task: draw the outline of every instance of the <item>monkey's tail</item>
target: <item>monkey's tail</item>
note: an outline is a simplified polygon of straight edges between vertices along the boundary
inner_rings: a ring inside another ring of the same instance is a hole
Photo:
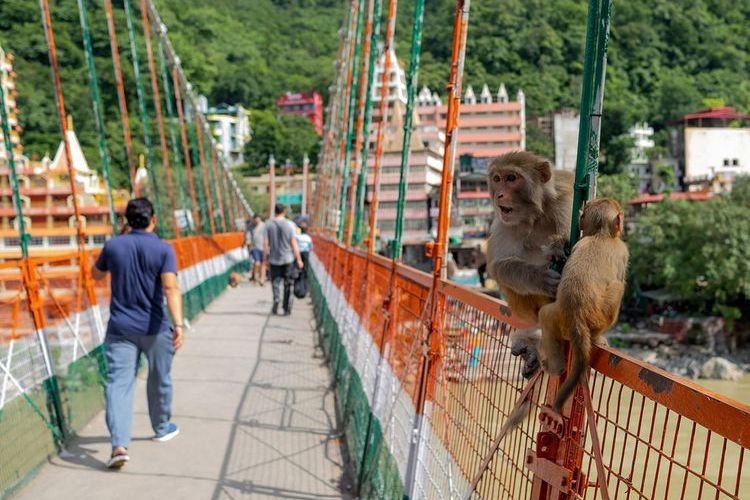
[[[581,327],[576,326],[573,331],[571,337],[571,367],[564,382],[559,387],[553,406],[554,410],[559,412],[572,394],[584,373],[590,363],[591,341],[590,335],[588,331],[582,331]]]
[[[517,427],[527,418],[530,410],[530,402],[527,398],[516,410],[511,413],[503,425],[499,434],[499,436],[503,436]]]

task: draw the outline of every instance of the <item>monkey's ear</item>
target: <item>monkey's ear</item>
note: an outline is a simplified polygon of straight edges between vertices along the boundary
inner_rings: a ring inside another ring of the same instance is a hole
[[[547,183],[551,179],[552,175],[552,171],[550,163],[545,160],[537,163],[535,167],[539,174],[542,183]]]
[[[612,227],[611,233],[612,237],[617,237],[622,231],[623,221],[623,217],[622,213],[618,213],[615,217],[611,224],[611,229]]]

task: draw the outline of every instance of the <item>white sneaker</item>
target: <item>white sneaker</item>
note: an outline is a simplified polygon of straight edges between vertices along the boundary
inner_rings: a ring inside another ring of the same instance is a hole
[[[166,442],[172,439],[178,435],[180,431],[177,425],[171,422],[168,425],[168,429],[166,433],[159,436],[155,436],[151,439],[154,441],[161,442]]]

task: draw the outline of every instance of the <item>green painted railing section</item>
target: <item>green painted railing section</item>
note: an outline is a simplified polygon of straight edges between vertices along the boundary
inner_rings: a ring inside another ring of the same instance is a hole
[[[607,49],[609,34],[612,0],[590,0],[589,4],[581,103],[573,204],[570,239],[571,247],[579,240],[579,214],[585,200],[595,197],[596,181],[598,167],[600,131],[605,79]]]
[[[338,413],[341,418],[341,425],[346,436],[347,446],[356,477],[361,478],[362,482],[358,486],[360,498],[376,498],[403,499],[404,487],[397,462],[386,446],[381,422],[372,412],[359,374],[349,358],[345,349],[339,328],[325,297],[318,277],[314,272],[310,272],[310,288],[317,328],[320,338],[332,375]]]
[[[417,95],[419,67],[421,50],[424,13],[424,0],[417,0],[415,5],[414,22],[411,41],[410,62],[407,77],[407,103],[404,121],[404,133],[400,166],[400,175],[398,189],[397,211],[395,223],[393,250],[393,256],[394,260],[400,260],[402,251],[402,240],[409,168],[409,163],[412,133],[414,128],[413,123],[414,107]]]
[[[153,192],[155,209],[159,220],[166,222],[168,220],[163,213],[155,169],[155,165],[148,112],[146,105],[146,100],[143,87],[137,45],[136,34],[132,17],[132,7],[129,0],[124,0],[124,5],[127,27],[129,38],[131,55],[133,66],[137,97],[143,133],[144,142],[146,150],[146,163]],[[160,226],[167,226],[162,224]]]
[[[169,125],[170,139],[172,147],[172,152],[174,160],[172,169],[176,172],[179,202],[184,214],[187,210],[186,198],[190,199],[190,197],[185,195],[187,188],[182,172],[183,164],[180,151],[179,135],[177,129],[178,125],[173,100],[173,95],[171,87],[171,81],[165,58],[163,44],[160,36],[158,39],[158,50],[160,70],[162,78],[162,83]],[[193,231],[188,227],[188,234]],[[190,203],[192,209],[192,199]]]
[[[106,138],[106,134],[102,112],[103,107],[101,101],[97,76],[94,62],[87,10],[85,6],[84,0],[77,0],[83,39],[84,50],[87,66],[90,88],[90,92],[98,135],[98,144],[103,176],[106,184],[108,201],[113,234],[117,234],[118,229],[117,218],[114,203],[111,180],[110,167],[110,161]]]
[[[356,23],[352,72],[352,82],[350,91],[348,107],[349,111],[344,133],[346,138],[344,156],[344,162],[342,166],[342,175],[341,196],[339,208],[340,218],[337,233],[339,241],[343,239],[343,233],[347,212],[346,208],[348,196],[350,164],[352,148],[355,130],[356,116],[355,106],[358,94],[360,65],[359,60],[361,55],[364,21],[366,17],[364,10],[364,0],[359,0]]]
[[[363,141],[361,153],[361,167],[357,183],[356,209],[354,225],[353,243],[356,247],[362,242],[363,228],[364,203],[368,168],[368,158],[372,109],[372,93],[374,77],[377,62],[379,37],[380,37],[382,14],[382,0],[375,0],[373,8],[373,22],[371,36],[371,49],[368,63],[367,88],[363,113]]]

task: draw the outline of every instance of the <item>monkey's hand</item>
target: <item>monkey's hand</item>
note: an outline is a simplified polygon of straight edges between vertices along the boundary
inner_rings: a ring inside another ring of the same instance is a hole
[[[561,276],[559,272],[546,266],[542,266],[538,275],[537,286],[540,294],[555,298],[557,289],[560,282]]]
[[[511,354],[514,356],[520,356],[524,363],[522,375],[527,380],[536,373],[540,366],[538,350],[538,346],[541,336],[541,330],[536,326],[531,328],[517,331],[512,335],[511,342]]]
[[[550,243],[542,247],[543,252],[550,262],[556,271],[561,272],[571,252],[569,240],[563,237],[558,237],[551,240]]]

